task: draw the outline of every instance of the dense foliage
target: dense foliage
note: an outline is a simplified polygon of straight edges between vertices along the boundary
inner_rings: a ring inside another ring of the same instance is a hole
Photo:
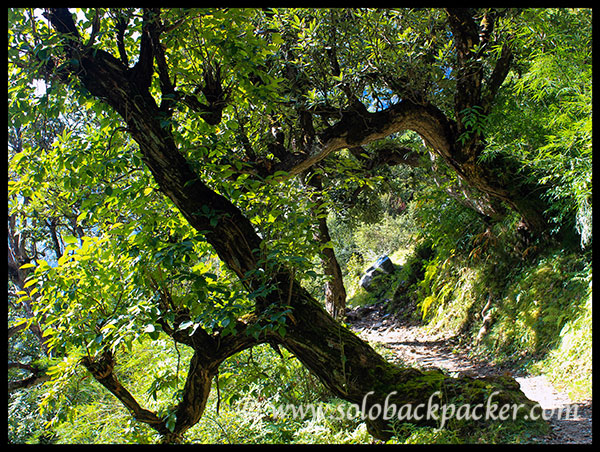
[[[166,435],[131,417],[131,405],[122,406],[82,364],[116,355],[115,373],[123,387],[173,433],[187,386],[188,365],[196,356],[181,338],[204,334],[233,341],[242,325],[247,342],[218,366],[202,420],[186,431],[189,442],[370,442],[371,438],[361,419],[332,421],[311,415],[299,420],[273,416],[273,404],[323,403],[333,411],[345,403],[285,342],[294,321],[293,290],[301,286],[325,304],[324,284],[336,277],[326,267],[334,249],[352,305],[388,299],[390,311],[457,333],[500,361],[525,361],[568,386],[564,367],[572,372],[570,391],[580,396],[590,394],[591,355],[576,356],[576,349],[591,349],[592,220],[591,11],[586,9],[477,9],[467,13],[437,9],[71,9],[78,36],[60,29],[58,12],[13,7],[8,13],[9,371],[9,442],[153,443]],[[182,193],[196,182],[187,181],[176,194],[168,171],[161,173],[127,108],[97,94],[101,89],[90,83],[85,51],[96,57],[106,52],[144,84],[158,109],[156,122],[206,189],[230,202],[229,215],[241,211],[257,235],[247,243],[254,269],[225,254],[222,212],[208,203],[190,213]],[[363,270],[384,253],[405,267],[381,292],[366,294],[357,284]],[[458,442],[475,440],[451,429],[438,430],[396,424],[392,442]],[[479,41],[465,52],[461,34],[472,33],[451,19],[466,14],[480,21]],[[480,434],[487,441],[524,440],[493,428]],[[482,310],[490,299],[494,322],[479,336]],[[277,294],[282,274],[291,281],[280,304],[264,302]],[[83,44],[77,51],[60,50],[77,41]]]

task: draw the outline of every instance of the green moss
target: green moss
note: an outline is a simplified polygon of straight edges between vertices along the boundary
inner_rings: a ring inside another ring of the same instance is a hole
[[[442,378],[439,373],[433,372],[429,375],[442,393],[435,402],[439,401],[449,408],[449,419],[442,421],[442,408],[437,412],[438,418],[436,425],[417,425],[406,423],[396,418],[392,424],[393,437],[388,443],[401,444],[441,444],[486,443],[510,443],[531,442],[532,438],[542,436],[550,430],[546,421],[528,419],[527,414],[533,406],[518,389],[518,385],[513,379],[506,377],[479,379],[462,378],[456,379]],[[494,393],[493,402],[498,404],[499,409],[491,411],[492,416],[485,418],[487,400]],[[509,404],[510,415],[506,418],[500,418],[500,407]],[[474,419],[465,413],[474,413],[473,409],[478,404],[483,404],[477,413],[483,419]],[[468,408],[459,415],[460,407]],[[517,417],[511,416],[516,408]],[[425,391],[421,389],[421,399]]]

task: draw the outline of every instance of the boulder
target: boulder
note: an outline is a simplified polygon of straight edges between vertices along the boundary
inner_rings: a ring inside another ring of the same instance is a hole
[[[395,267],[393,263],[388,256],[383,256],[378,259],[373,266],[369,267],[365,272],[359,281],[359,285],[368,291],[371,289],[374,278],[379,274],[390,274],[395,271]]]
[[[376,270],[374,267],[370,267],[363,275],[359,281],[359,285],[368,291],[372,284],[373,280],[376,275]]]
[[[374,265],[375,268],[380,269],[385,273],[389,274],[394,273],[395,269],[393,262],[390,260],[388,256],[383,256],[378,259]]]

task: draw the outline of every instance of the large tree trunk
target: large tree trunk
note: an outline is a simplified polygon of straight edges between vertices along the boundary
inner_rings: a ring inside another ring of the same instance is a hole
[[[293,316],[285,336],[279,339],[280,343],[293,353],[337,396],[360,406],[365,416],[369,432],[377,438],[386,439],[391,436],[390,421],[383,418],[382,408],[395,406],[397,410],[410,404],[413,408],[432,399],[442,403],[469,404],[473,406],[486,403],[490,396],[497,391],[494,401],[500,405],[523,406],[520,416],[528,412],[533,405],[520,390],[518,384],[510,377],[473,378],[465,376],[457,378],[450,377],[439,370],[424,371],[392,364],[385,360],[367,344],[346,328],[333,320],[302,288],[298,288],[293,295]],[[409,421],[418,424],[439,425],[439,419],[429,418]]]
[[[332,315],[335,319],[340,319],[345,315],[346,303],[346,291],[344,285],[342,272],[334,250],[331,244],[332,242],[327,223],[327,212],[322,209],[323,204],[321,192],[323,190],[321,174],[310,173],[306,176],[309,178],[308,183],[314,187],[317,191],[313,198],[317,205],[313,210],[313,215],[318,223],[318,233],[314,236],[318,243],[323,247],[322,252],[322,263],[324,272],[327,278],[325,285],[325,306],[328,313]]]
[[[343,281],[343,277],[339,263],[336,258],[334,249],[328,245],[323,251],[324,256],[323,263],[325,275],[329,278],[326,282],[325,287],[325,306],[328,313],[338,320],[342,319],[345,314],[346,304],[346,292]],[[319,237],[322,243],[330,243],[331,240],[326,222],[326,218],[319,218]]]
[[[344,399],[361,405],[367,413],[378,404],[383,407],[385,400],[398,406],[423,402],[438,391],[443,393],[444,400],[460,399],[465,403],[484,403],[493,390],[501,391],[496,401],[530,404],[512,378],[482,379],[448,377],[440,371],[424,371],[393,365],[385,361],[373,348],[335,320],[294,280],[293,273],[281,265],[274,266],[263,259],[263,243],[251,223],[235,205],[212,190],[201,181],[177,148],[170,129],[162,126],[158,118],[165,117],[148,91],[152,63],[151,46],[146,36],[143,40],[139,61],[133,69],[126,68],[122,62],[102,50],[86,50],[78,47],[67,56],[80,61],[72,69],[91,93],[111,105],[124,119],[161,191],[170,198],[193,227],[203,233],[218,255],[251,291],[263,288],[264,280],[256,276],[258,268],[270,276],[270,293],[256,301],[256,318],[268,308],[270,312],[287,309],[285,335],[266,330],[260,340],[279,343],[290,351],[305,365],[335,394]],[[193,347],[196,353],[208,353],[203,360],[195,356],[191,363],[184,403],[178,412],[176,435],[198,421],[204,407],[215,368],[226,357],[252,345],[242,331],[230,337],[231,346],[215,345],[208,337]],[[410,124],[422,123],[429,127],[424,133],[432,144],[438,147],[448,137],[441,131],[448,124],[434,119],[441,113],[435,109],[403,103],[384,113],[376,113],[354,118],[362,129],[366,120],[370,138],[384,136]],[[73,46],[78,36],[71,15],[63,10],[49,16],[56,30],[72,35],[68,45]],[[353,119],[347,117],[337,128],[345,128],[328,142],[331,149],[347,146],[349,141],[357,144],[361,139],[347,123]],[[389,438],[389,423],[379,417],[368,422],[370,432],[378,438]],[[425,115],[414,119],[416,109]],[[385,126],[375,121],[388,120]],[[336,126],[327,132],[334,135]],[[150,23],[144,33],[150,33]],[[208,354],[211,349],[220,353]],[[126,401],[136,408],[125,395]],[[418,422],[433,422],[426,419]]]

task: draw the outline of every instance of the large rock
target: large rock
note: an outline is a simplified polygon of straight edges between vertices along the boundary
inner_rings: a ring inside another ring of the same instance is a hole
[[[394,265],[388,256],[383,256],[378,259],[375,264],[367,269],[359,281],[359,285],[369,292],[372,287],[373,281],[377,275],[385,274],[389,274],[394,273],[395,269]]]
[[[358,284],[366,290],[369,291],[370,288],[372,284],[373,280],[376,275],[376,270],[374,267],[370,267],[363,275]]]
[[[388,274],[394,273],[395,269],[394,265],[387,255],[379,258],[376,262],[374,266],[376,269],[380,269],[384,272]]]

